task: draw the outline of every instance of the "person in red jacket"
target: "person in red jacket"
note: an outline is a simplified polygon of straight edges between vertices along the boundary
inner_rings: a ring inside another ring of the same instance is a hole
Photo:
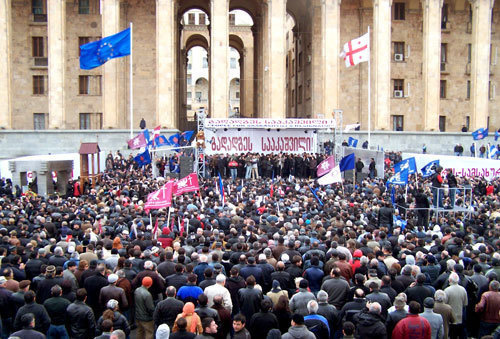
[[[424,318],[419,315],[421,306],[418,302],[412,301],[409,305],[409,313],[406,318],[403,319],[398,322],[392,333],[392,338],[413,339],[426,339],[431,338],[431,327],[427,319]]]

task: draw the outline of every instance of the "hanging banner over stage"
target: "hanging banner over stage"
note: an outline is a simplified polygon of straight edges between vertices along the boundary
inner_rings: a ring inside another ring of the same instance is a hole
[[[229,119],[207,118],[205,121],[205,129],[232,128],[259,128],[294,129],[303,129],[307,128],[314,129],[318,129],[335,128],[335,119],[259,119],[245,118]]]
[[[252,153],[294,153],[298,154],[307,153],[315,153],[317,150],[317,134],[311,131],[297,130],[268,131],[264,129],[247,129],[239,131],[235,129],[224,131],[220,130],[216,132],[205,128],[206,146],[205,152],[209,155],[216,154],[235,154],[251,152]]]

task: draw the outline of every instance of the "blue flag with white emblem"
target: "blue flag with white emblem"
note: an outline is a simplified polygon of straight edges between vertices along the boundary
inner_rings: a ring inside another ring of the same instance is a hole
[[[424,178],[433,175],[435,172],[434,167],[435,169],[438,165],[439,167],[439,160],[435,160],[430,162],[421,169],[422,175]]]
[[[415,159],[416,158],[412,157],[403,160],[394,165],[394,173],[401,172],[406,169],[408,169],[408,174],[413,174],[417,172],[416,167]]]
[[[99,40],[80,46],[80,68],[88,70],[98,67],[105,63],[111,59],[130,55],[131,45],[131,36],[130,27],[118,33]]]
[[[408,182],[409,169],[404,169],[404,170],[400,172],[396,172],[395,175],[388,179],[386,185],[387,183],[387,187],[389,184],[396,185],[406,185]]]
[[[488,155],[490,159],[494,159],[496,157],[498,150],[497,152],[497,147],[495,145],[491,145],[489,150]]]
[[[349,137],[348,140],[348,146],[351,147],[356,148],[358,143],[358,139],[352,138],[354,137]]]

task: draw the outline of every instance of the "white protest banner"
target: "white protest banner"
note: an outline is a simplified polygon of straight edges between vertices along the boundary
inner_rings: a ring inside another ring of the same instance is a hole
[[[243,118],[231,119],[207,118],[205,121],[205,129],[241,128],[261,128],[265,129],[269,128],[292,129],[302,129],[306,128],[315,129],[320,129],[335,128],[335,119],[263,119]]]
[[[317,150],[317,134],[311,131],[297,130],[268,131],[265,129],[250,129],[243,131],[239,131],[232,129],[225,131],[220,130],[216,132],[205,128],[206,146],[205,153],[209,155],[216,154],[234,154],[251,152],[252,153],[263,153],[265,154],[282,152],[299,154],[306,153],[315,153]]]
[[[439,160],[439,165],[445,169],[451,168],[457,177],[478,178],[484,178],[488,180],[498,177],[500,177],[500,160],[487,159],[481,158],[451,156],[427,154],[403,153],[403,158],[411,157],[415,157],[417,169],[420,169],[433,160]]]

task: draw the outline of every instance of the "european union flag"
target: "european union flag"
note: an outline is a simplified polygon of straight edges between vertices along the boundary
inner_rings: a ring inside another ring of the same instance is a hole
[[[131,45],[131,36],[130,27],[118,33],[99,40],[80,46],[80,68],[88,70],[98,67],[105,63],[111,59],[130,55]]]
[[[421,169],[422,174],[424,178],[433,175],[435,172],[436,171],[432,168],[435,168],[440,165],[438,164],[440,163],[439,160],[435,160],[430,162]]]
[[[348,140],[348,146],[351,147],[356,148],[358,143],[358,139],[352,138],[354,137],[349,137]]]
[[[350,154],[342,158],[339,164],[340,171],[343,172],[341,171],[351,170],[355,168],[355,154],[353,153]]]
[[[488,136],[488,128],[480,128],[473,132],[472,133],[473,139],[476,140],[481,140]]]
[[[408,158],[401,161],[394,165],[394,173],[401,172],[406,169],[408,169],[408,174],[413,174],[417,172],[416,166],[415,159],[413,156],[412,158]]]
[[[138,164],[141,167],[151,163],[151,159],[148,148],[147,150],[146,148],[145,152],[138,154],[134,159]]]

